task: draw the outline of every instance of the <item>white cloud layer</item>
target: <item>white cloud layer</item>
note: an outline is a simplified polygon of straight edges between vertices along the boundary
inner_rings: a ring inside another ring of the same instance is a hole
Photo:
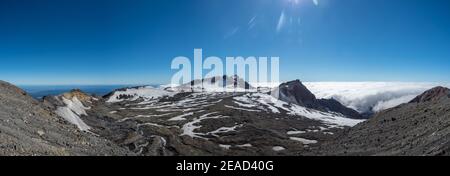
[[[361,112],[379,111],[397,106],[408,102],[425,91],[436,86],[448,86],[448,84],[428,83],[410,83],[388,82],[306,82],[305,85],[319,98],[327,98],[325,99],[333,98],[340,102],[346,106]]]

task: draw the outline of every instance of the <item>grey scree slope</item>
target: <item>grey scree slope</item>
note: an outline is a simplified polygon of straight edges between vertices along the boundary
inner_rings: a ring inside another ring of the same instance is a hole
[[[29,96],[22,90],[6,82],[0,81],[0,155],[92,155],[129,155],[128,151],[106,140],[95,136],[95,135],[79,131],[76,127],[67,123],[56,115],[51,111],[43,107],[40,103]]]

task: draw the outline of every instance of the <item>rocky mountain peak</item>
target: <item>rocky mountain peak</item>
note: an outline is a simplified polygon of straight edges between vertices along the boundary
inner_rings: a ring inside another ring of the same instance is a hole
[[[449,97],[450,95],[450,89],[443,87],[440,86],[436,87],[427,91],[413,99],[410,103],[419,103],[423,102],[434,101],[439,99],[443,97]]]
[[[167,90],[175,91],[190,92],[214,91],[221,91],[222,89],[225,91],[254,90],[255,88],[249,83],[243,79],[236,75],[232,76],[222,75],[224,76],[207,77],[209,78],[199,79],[193,80],[186,84],[184,84],[177,86],[168,88]]]
[[[300,80],[296,80],[284,83],[283,83],[279,86],[280,87],[274,91],[278,92],[276,96],[284,101],[291,103],[297,104],[302,106],[309,107],[313,106],[316,102],[316,98],[314,94],[308,90],[306,86],[304,86]]]
[[[91,103],[91,101],[95,99],[95,98],[90,95],[86,94],[86,93],[79,89],[74,89],[69,92],[62,94],[61,96],[69,100],[71,100],[75,97],[80,101],[84,103]]]
[[[299,80],[296,80],[288,82],[282,84],[271,93],[274,97],[286,102],[295,104],[309,108],[314,109],[325,112],[335,112],[340,113],[344,115],[349,118],[358,119],[362,119],[363,117],[357,111],[350,108],[346,107],[339,102],[335,100],[331,99],[330,100],[326,99],[317,99],[315,95]]]

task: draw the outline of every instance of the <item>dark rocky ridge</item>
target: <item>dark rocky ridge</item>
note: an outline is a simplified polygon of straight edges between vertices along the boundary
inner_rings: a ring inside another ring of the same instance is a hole
[[[317,153],[312,154],[331,155],[412,155],[416,156],[421,155],[450,155],[450,101],[447,88],[439,87],[427,91],[409,103],[377,113],[374,117],[350,129],[330,142],[325,143],[319,148],[315,149]]]
[[[74,89],[69,92],[64,93],[58,96],[44,96],[42,99],[42,101],[43,105],[55,111],[58,106],[65,106],[64,102],[61,101],[61,97],[63,97],[70,100],[74,97],[78,97],[76,98],[81,101],[84,105],[89,106],[91,105],[93,100],[96,99],[101,98],[99,97],[95,97],[84,92],[79,89]]]
[[[129,155],[133,154],[122,148],[107,140],[94,136],[96,135],[85,133],[80,131],[74,126],[69,124],[60,118],[50,109],[44,106],[39,101],[35,100],[22,90],[6,82],[0,81],[0,155]]]
[[[346,107],[339,102],[333,99],[317,99],[314,94],[307,89],[307,87],[302,84],[300,80],[296,80],[281,84],[276,90],[271,93],[276,97],[283,101],[314,109],[321,111],[330,112],[337,112],[343,114],[349,118],[358,119],[364,119],[364,117],[355,110],[350,108]]]
[[[421,103],[429,101],[434,101],[439,99],[443,97],[449,97],[450,95],[450,89],[443,87],[436,87],[434,88],[429,90],[418,96],[411,101],[409,102],[412,103]]]
[[[310,92],[300,81],[301,80],[294,80],[296,81],[292,81],[279,85],[278,89],[273,92],[279,92],[278,98],[283,101],[290,103],[297,104],[301,106],[313,108],[318,108],[316,96]]]
[[[347,107],[341,104],[341,103],[334,99],[318,99],[317,102],[319,107],[318,110],[322,110],[328,112],[337,112],[342,114],[349,118],[358,119],[364,119],[368,118],[368,116],[364,116],[357,112],[357,111]]]

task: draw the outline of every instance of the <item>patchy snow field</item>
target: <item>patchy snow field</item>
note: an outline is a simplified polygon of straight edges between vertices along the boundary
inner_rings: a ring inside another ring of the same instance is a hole
[[[154,99],[160,98],[166,96],[172,96],[176,94],[174,92],[170,92],[162,89],[156,88],[149,86],[145,86],[147,87],[128,88],[124,90],[115,91],[111,97],[106,101],[109,103],[115,103],[120,102],[125,100],[130,101],[134,101],[140,98],[142,98],[147,101]],[[127,97],[125,98],[120,98],[122,97]]]
[[[237,106],[243,106],[238,110],[255,111],[265,111],[271,113],[280,113],[280,111],[286,111],[289,115],[306,117],[315,120],[321,121],[330,127],[334,127],[353,126],[364,121],[365,120],[360,120],[350,119],[340,114],[336,114],[323,112],[307,108],[294,104],[290,104],[279,100],[267,94],[259,93],[250,93],[245,95],[237,97],[233,97]],[[254,107],[257,109],[248,109],[248,107]],[[234,106],[233,109],[239,109]]]

